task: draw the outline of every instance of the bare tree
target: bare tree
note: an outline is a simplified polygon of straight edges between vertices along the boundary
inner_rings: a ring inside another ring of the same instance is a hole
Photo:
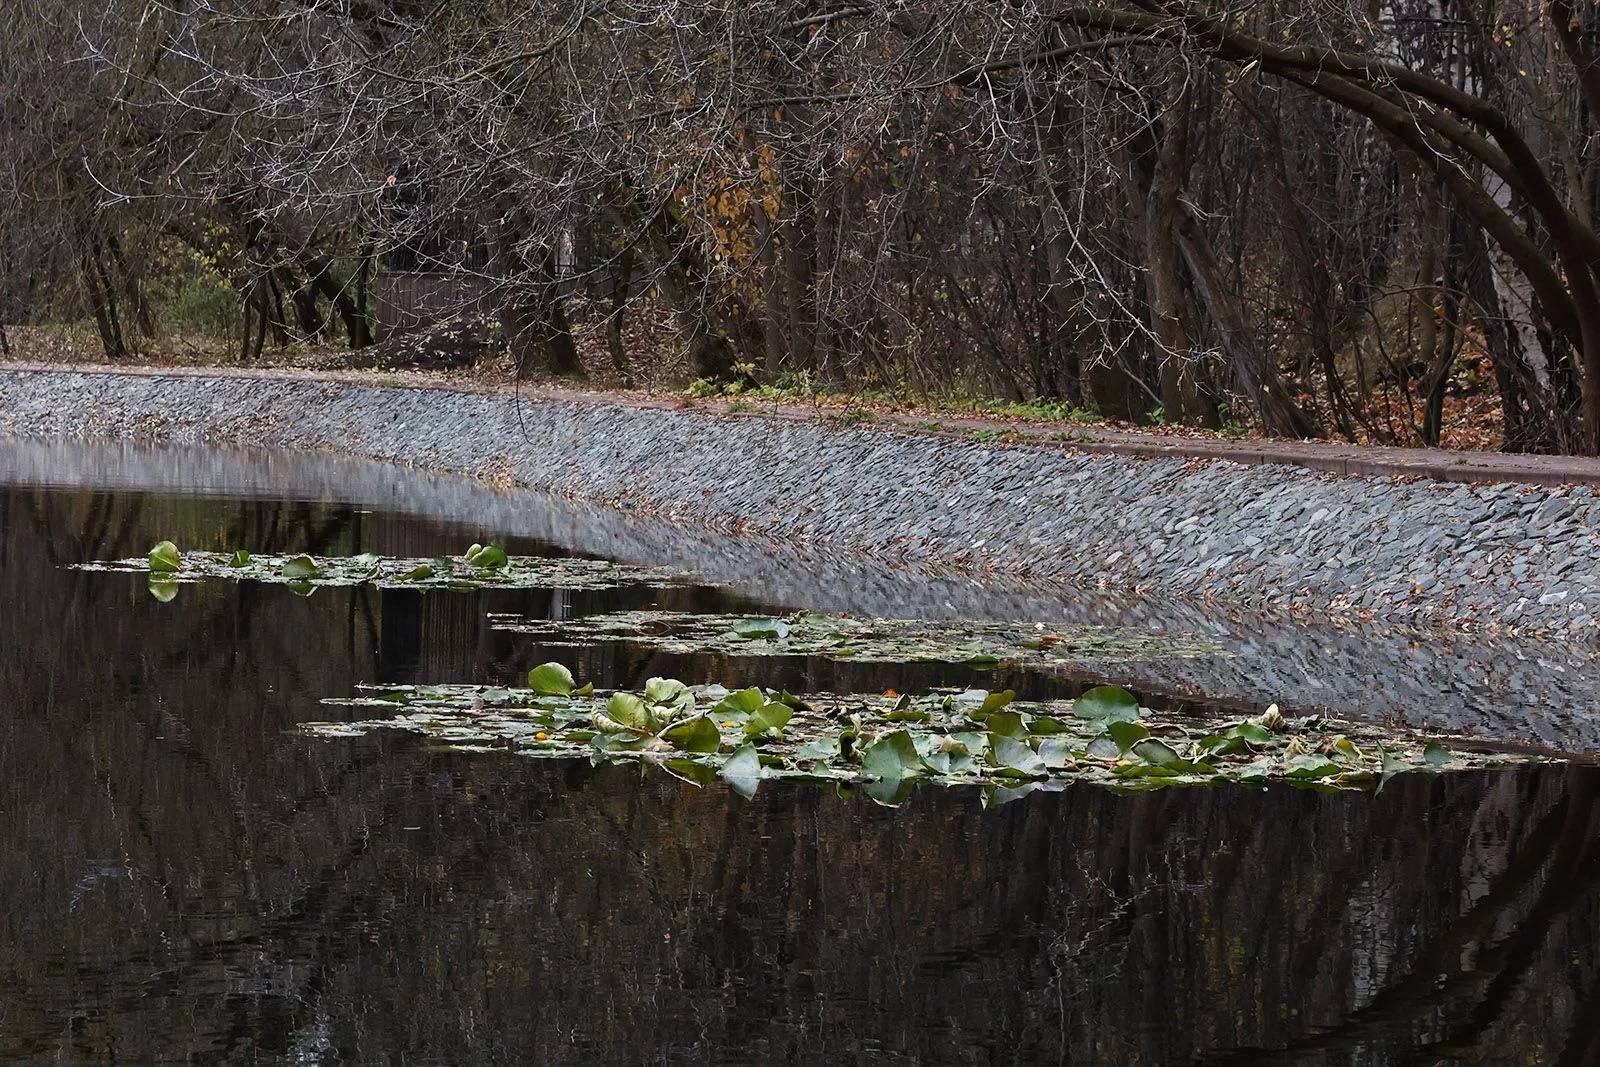
[[[569,294],[587,289],[616,333],[631,302],[650,296],[667,304],[698,376],[895,384],[959,393],[1052,398],[1118,415],[1213,423],[1244,416],[1279,435],[1438,442],[1450,392],[1481,359],[1501,403],[1507,448],[1595,452],[1600,425],[1595,16],[1561,0],[1275,0],[1241,9],[1210,0],[1019,4],[787,0],[728,5],[699,0],[444,3],[239,0],[30,2],[5,60],[8,201],[21,206],[5,230],[7,290],[29,280],[30,303],[65,300],[95,319],[109,354],[141,330],[139,284],[167,240],[216,260],[247,310],[246,351],[278,338],[325,336],[334,322],[353,346],[368,341],[366,282],[398,256],[469,274],[494,291],[531,355],[558,373],[576,369]]]

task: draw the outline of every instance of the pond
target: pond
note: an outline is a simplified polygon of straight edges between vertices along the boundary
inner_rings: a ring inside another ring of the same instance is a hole
[[[771,780],[747,798],[718,778],[698,787],[642,766],[459,750],[399,729],[309,737],[301,725],[335,717],[362,685],[524,685],[530,669],[554,659],[599,688],[640,689],[651,676],[786,688],[798,694],[1014,688],[1020,700],[1065,700],[1108,677],[1175,715],[1259,712],[1245,688],[1199,692],[1232,676],[1200,656],[1178,682],[1155,685],[1159,664],[1043,668],[752,655],[609,637],[573,622],[628,612],[773,615],[851,607],[800,573],[776,596],[739,559],[697,581],[572,588],[315,587],[223,579],[183,585],[169,601],[151,595],[146,574],[85,571],[72,564],[144,555],[158,540],[221,551],[430,559],[494,541],[514,556],[599,558],[592,525],[552,501],[548,518],[514,525],[484,504],[479,519],[314,485],[285,473],[242,491],[235,470],[181,494],[135,478],[97,478],[110,488],[51,486],[13,455],[0,505],[0,887],[8,904],[0,947],[0,1058],[103,1062],[963,1062],[1194,1063],[1591,1062],[1600,1047],[1600,771],[1580,761],[1392,776],[1380,791],[1226,786],[1125,794],[1081,782],[986,807],[976,789],[923,786],[892,808],[834,786]],[[1549,703],[1434,678],[1438,698],[1409,719],[1417,728],[1556,716]],[[613,531],[606,542],[629,567],[682,566]],[[1229,645],[1229,670],[1262,675],[1265,654]],[[1571,694],[1594,684],[1569,663],[1548,673]]]

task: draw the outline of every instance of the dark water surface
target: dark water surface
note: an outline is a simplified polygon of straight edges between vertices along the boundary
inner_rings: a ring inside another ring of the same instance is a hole
[[[751,801],[634,770],[433,751],[409,734],[324,742],[296,735],[296,723],[330,716],[317,701],[367,681],[514,682],[542,658],[562,658],[599,685],[636,685],[652,673],[823,689],[968,683],[967,671],[789,662],[776,675],[751,662],[659,656],[620,645],[557,653],[485,626],[486,611],[571,614],[655,605],[701,611],[751,606],[718,589],[450,594],[326,588],[305,599],[278,585],[186,585],[171,605],[155,602],[139,577],[62,569],[73,561],[139,554],[163,536],[190,547],[434,556],[499,533],[341,506],[0,488],[0,1060],[57,1062],[528,1063],[1592,1063],[1600,1059],[1600,771],[1571,765],[1393,781],[1382,795],[1194,789],[1126,797],[1079,787],[983,811],[975,794],[926,788],[901,810],[769,782]],[[1013,678],[1036,696],[1066,682]],[[535,541],[508,539],[513,552],[558,551]]]

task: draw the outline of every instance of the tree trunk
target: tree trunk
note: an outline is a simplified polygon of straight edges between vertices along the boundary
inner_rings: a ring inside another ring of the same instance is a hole
[[[1272,435],[1305,439],[1320,436],[1316,426],[1292,398],[1274,362],[1261,351],[1247,322],[1242,303],[1226,282],[1207,235],[1192,211],[1183,207],[1177,233],[1179,247],[1209,315],[1218,332],[1230,366],[1236,390],[1257,404],[1264,428]]]
[[[1505,314],[1484,232],[1474,221],[1458,215],[1456,221],[1462,252],[1461,275],[1466,294],[1478,308],[1480,325],[1495,372],[1504,428],[1505,452],[1549,453],[1559,450],[1558,412],[1550,406],[1550,392],[1541,389],[1532,375],[1529,361],[1522,352],[1522,336]]]
[[[502,307],[501,319],[507,343],[516,362],[518,379],[526,378],[535,365],[558,377],[583,378],[585,373],[574,340],[560,291],[554,250],[546,246],[540,253],[537,279],[529,286],[513,286]]]
[[[631,247],[624,247],[614,259],[611,271],[611,287],[608,300],[609,306],[605,324],[608,351],[619,382],[624,388],[634,388],[635,382],[625,343],[623,326],[632,286],[634,256]]]
[[[1139,187],[1134,202],[1141,210],[1145,281],[1151,329],[1155,341],[1163,418],[1169,422],[1198,421],[1217,422],[1214,407],[1202,402],[1197,382],[1194,347],[1187,316],[1187,293],[1180,272],[1180,255],[1177,234],[1181,194],[1189,167],[1190,89],[1185,82],[1186,71],[1178,66],[1171,75],[1173,103],[1163,115],[1150,122],[1135,135],[1134,166]]]
[[[301,262],[308,275],[308,287],[314,295],[319,295],[328,300],[344,324],[350,349],[363,349],[372,343],[371,327],[364,310],[365,302],[363,296],[365,266],[359,266],[350,286],[340,286],[333,276],[331,262],[312,258]]]
[[[122,283],[121,287],[134,314],[135,323],[141,336],[152,340],[156,335],[156,325],[149,305],[143,294],[139,276],[130,266],[118,240],[113,234],[106,242],[115,271]]]
[[[1419,223],[1418,256],[1409,303],[1412,317],[1417,326],[1414,345],[1416,356],[1426,370],[1424,378],[1424,414],[1421,436],[1423,444],[1433,448],[1438,445],[1442,428],[1443,399],[1454,354],[1448,341],[1441,349],[1435,303],[1439,298],[1438,278],[1440,244],[1447,241],[1442,201],[1419,179],[1417,188],[1423,199]]]
[[[814,286],[816,263],[815,227],[817,219],[816,202],[809,178],[791,167],[784,171],[783,204],[780,214],[781,247],[784,263],[787,321],[787,349],[793,368],[800,371],[815,370],[813,323],[815,318],[815,293]]]
[[[775,379],[781,374],[788,356],[784,335],[784,324],[788,316],[783,302],[784,279],[780,271],[780,255],[776,243],[776,228],[764,204],[758,200],[752,210],[757,231],[757,253],[761,276],[763,343],[765,373],[769,379]]]
[[[122,359],[128,355],[117,310],[115,294],[100,260],[100,243],[90,238],[81,256],[81,277],[84,294],[101,340],[103,351],[108,360]]]

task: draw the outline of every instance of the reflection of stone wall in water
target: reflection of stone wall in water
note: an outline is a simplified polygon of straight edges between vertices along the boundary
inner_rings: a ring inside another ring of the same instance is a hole
[[[0,604],[53,607],[0,613],[0,885],[1,1058],[96,1060],[322,1058],[358,1062],[637,1062],[647,1058],[851,1061],[867,1047],[925,1062],[1183,1063],[1212,1049],[1289,1046],[1277,1063],[1394,1062],[1420,1042],[1462,1040],[1477,1062],[1546,1061],[1595,1014],[1598,887],[1596,772],[1582,768],[1394,781],[1382,795],[1198,790],[1125,797],[1075,789],[984,812],[973,797],[933,790],[895,812],[819,790],[768,789],[730,808],[723,792],[621,770],[444,754],[382,740],[311,744],[287,731],[375,669],[369,591],[321,589],[309,600],[251,585],[186,588],[171,606],[151,601],[136,578],[59,570],[55,559],[136,554],[159,532],[284,548],[335,548],[353,533],[335,509],[185,505],[164,512],[150,500],[19,491],[0,494]],[[473,681],[477,651],[463,631],[451,672]]]
[[[1600,747],[1600,658],[1592,646],[1436,632],[1425,637],[1386,624],[1339,625],[1266,612],[1244,612],[1152,592],[1139,597],[993,579],[978,582],[816,548],[811,550],[724,536],[712,529],[529,493],[499,491],[477,480],[406,471],[379,462],[292,453],[248,452],[171,446],[150,450],[126,444],[68,444],[12,440],[0,456],[0,476],[57,484],[101,484],[176,494],[219,485],[250,496],[360,501],[369,506],[466,523],[478,530],[527,536],[629,563],[670,566],[718,577],[742,595],[769,603],[871,616],[1030,620],[1095,623],[1198,635],[1228,648],[1230,656],[1125,664],[1109,672],[1144,695],[1200,695],[1225,702],[1335,711],[1370,718],[1395,717],[1420,730],[1478,733],[1583,751]],[[408,545],[392,554],[426,555],[430,552]],[[677,610],[721,610],[673,604]]]

